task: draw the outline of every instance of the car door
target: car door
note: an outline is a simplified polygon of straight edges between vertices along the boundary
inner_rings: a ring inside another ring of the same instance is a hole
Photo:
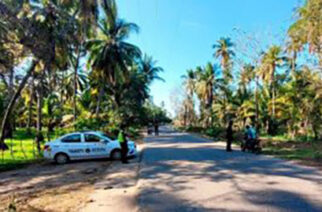
[[[99,158],[108,157],[107,150],[107,141],[106,141],[101,137],[93,133],[85,133],[84,135],[84,139],[87,147],[86,150],[90,152],[90,157],[93,158]]]
[[[75,159],[80,159],[84,157],[85,155],[85,146],[83,141],[82,143],[82,138],[80,133],[74,133],[76,134],[71,134],[66,136],[61,139],[62,147],[63,150],[66,151],[66,152],[70,158]]]
[[[98,133],[101,138],[105,141],[106,145],[106,153],[109,158],[110,156],[110,155],[114,150],[119,149],[121,148],[119,143],[118,140],[112,140],[116,138],[114,138],[110,136],[105,133],[100,132]]]

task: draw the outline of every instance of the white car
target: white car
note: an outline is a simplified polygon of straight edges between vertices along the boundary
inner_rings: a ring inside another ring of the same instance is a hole
[[[71,133],[63,136],[53,141],[46,143],[44,147],[44,158],[52,160],[59,164],[64,164],[71,160],[95,159],[102,158],[110,158],[114,160],[121,160],[121,148],[118,140],[113,140],[108,137],[105,133],[101,132],[91,131],[86,132],[81,132]],[[132,141],[128,141],[128,157],[134,157],[137,153],[136,144]]]

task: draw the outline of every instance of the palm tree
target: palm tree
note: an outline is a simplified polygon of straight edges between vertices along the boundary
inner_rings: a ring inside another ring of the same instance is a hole
[[[193,95],[195,91],[196,76],[193,70],[189,69],[186,74],[181,77],[184,79],[183,85],[184,84],[186,92],[187,92],[187,98],[184,103],[184,124],[186,127],[188,121],[190,126],[193,121],[194,117],[194,104]]]
[[[201,67],[197,67],[196,74],[197,80],[196,87],[196,91],[197,95],[201,101],[201,105],[204,106],[204,107],[206,114],[203,114],[206,121],[204,125],[208,126],[213,123],[212,112],[212,108],[214,97],[214,93],[216,89],[221,88],[223,84],[222,79],[216,78],[217,70],[217,66],[215,66],[210,63],[209,62],[203,70]]]
[[[276,93],[275,87],[276,85],[276,74],[277,68],[282,66],[286,60],[287,59],[286,57],[282,55],[282,50],[280,46],[272,46],[263,56],[262,60],[261,69],[258,71],[261,73],[259,73],[263,80],[269,84],[270,92],[273,104],[273,109],[272,113],[274,116],[274,100]]]
[[[292,77],[294,77],[297,66],[297,63],[298,53],[303,50],[303,44],[304,42],[301,36],[292,34],[294,32],[289,32],[290,41],[286,44],[286,50],[291,56],[290,55],[291,69],[291,73]]]
[[[2,120],[1,130],[0,145],[0,149],[6,149],[6,145],[4,143],[5,136],[5,131],[9,117],[18,98],[21,92],[25,85],[26,85],[27,81],[34,71],[36,66],[38,63],[38,61],[33,60],[31,63],[31,64],[26,73],[26,74],[20,83],[19,86],[14,95],[11,99],[4,114],[4,116]]]
[[[242,68],[240,73],[239,82],[239,86],[245,94],[248,93],[248,87],[255,76],[254,67],[252,64],[244,64]]]
[[[144,104],[149,97],[149,86],[155,79],[164,80],[158,75],[163,69],[157,66],[155,61],[150,57],[144,57],[138,64],[135,60],[132,65],[129,69],[128,77],[125,79],[119,81],[117,85],[117,95],[122,103],[122,104],[117,107],[114,107],[113,111],[120,124],[122,123],[128,126],[135,123],[140,123],[140,119],[142,119],[142,114],[144,114],[144,111],[142,111]]]
[[[195,83],[196,77],[194,71],[191,69],[187,70],[187,71],[186,75],[183,75],[182,77],[184,80],[184,85],[187,91],[189,99],[190,98],[192,98],[195,88]]]
[[[150,84],[151,82],[155,80],[159,80],[164,81],[160,76],[159,78],[159,73],[163,72],[164,71],[162,67],[156,66],[157,62],[158,61],[153,60],[153,58],[152,57],[145,54],[140,64],[141,66],[142,74],[144,74],[146,83]]]
[[[133,23],[128,23],[118,18],[117,9],[114,0],[106,1],[108,7],[104,7],[104,17],[98,25],[100,30],[99,31],[98,39],[92,39],[87,42],[87,47],[90,51],[90,56],[89,60],[95,75],[98,76],[103,83],[108,85],[114,100],[114,104],[118,107],[120,104],[119,94],[117,96],[117,84],[120,79],[128,78],[129,72],[128,67],[132,65],[132,61],[136,58],[140,58],[141,53],[139,48],[125,41],[132,31],[138,32],[138,26]],[[98,103],[104,94],[104,89],[106,88],[100,86],[99,90]],[[98,112],[100,106],[98,106]]]
[[[251,64],[244,64],[240,72],[238,85],[238,89],[235,97],[238,102],[239,107],[240,105],[239,112],[241,115],[242,113],[243,124],[245,124],[247,118],[250,118],[250,116],[244,114],[250,114],[248,111],[250,110],[252,103],[250,99],[253,98],[253,94],[250,87],[252,81],[254,80],[255,76],[255,67]],[[257,102],[256,99],[256,94],[255,97],[255,102]]]
[[[272,125],[275,115],[275,108],[276,88],[276,74],[277,68],[282,67],[282,66],[287,59],[286,57],[282,55],[282,50],[280,46],[273,46],[263,55],[261,67],[259,71],[259,74],[265,82],[267,82],[269,86],[270,96],[272,104],[271,117],[270,125]],[[270,126],[271,127],[268,127],[271,135],[272,132],[272,127],[274,126]]]
[[[298,19],[289,29],[289,34],[294,35],[299,35],[302,45],[309,44],[309,51],[312,53],[316,53],[320,61],[320,65],[322,65],[321,37],[322,36],[321,27],[321,17],[322,17],[321,13],[322,5],[320,0],[307,0],[304,5],[297,10]]]
[[[234,47],[234,43],[232,42],[230,38],[219,38],[221,39],[217,41],[217,44],[213,45],[213,47],[215,50],[214,57],[217,58],[221,58],[221,64],[225,80],[227,82],[231,81],[232,77],[232,74],[230,73],[231,65],[231,60],[234,55],[235,57],[235,54],[232,48]]]

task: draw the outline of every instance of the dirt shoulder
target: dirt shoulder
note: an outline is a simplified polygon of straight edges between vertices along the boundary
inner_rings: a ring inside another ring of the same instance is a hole
[[[124,211],[124,208],[133,209],[136,201],[136,197],[135,193],[139,170],[142,151],[141,149],[138,157],[130,160],[130,164],[123,164],[117,161],[102,160],[73,162],[65,165],[58,165],[50,163],[31,165],[22,169],[0,173],[0,211],[7,211],[9,207],[16,209],[16,211],[28,211],[33,212],[50,211],[54,212],[95,211]],[[128,204],[124,204],[124,199],[128,199]],[[139,145],[140,149],[144,145]],[[118,200],[120,202],[115,204]]]
[[[143,149],[144,145],[140,145],[140,149],[138,157],[134,159],[130,160],[130,164],[123,164],[119,162],[113,164],[109,169],[107,174],[101,179],[96,182],[94,186],[94,192],[90,195],[90,199],[86,205],[79,210],[82,212],[91,212],[93,211],[98,212],[102,211],[103,212],[109,211],[118,212],[130,211],[134,212],[139,210],[137,203],[137,192],[138,188],[137,184],[138,182],[141,163],[143,153]]]
[[[88,201],[89,195],[94,189],[94,183],[104,175],[106,171],[111,165],[111,161],[105,161],[98,161],[76,162],[64,165],[56,165],[51,163],[47,163],[32,165],[22,169],[0,173],[0,211],[8,210],[9,205],[19,211],[76,211],[80,206]]]
[[[0,172],[0,211],[6,211],[10,208],[17,211],[31,211],[29,212],[51,211],[55,212],[78,211],[82,208],[86,208],[86,205],[95,203],[95,191],[102,190],[110,193],[118,187],[129,186],[129,182],[136,182],[138,169],[139,165],[140,157],[136,157],[129,165],[125,166],[118,162],[107,160],[77,161],[64,165],[57,165],[53,163],[45,162],[25,166],[20,169],[9,171]],[[142,136],[137,141],[139,149],[144,146]],[[127,174],[126,178],[121,175]],[[123,182],[118,180],[123,178]]]

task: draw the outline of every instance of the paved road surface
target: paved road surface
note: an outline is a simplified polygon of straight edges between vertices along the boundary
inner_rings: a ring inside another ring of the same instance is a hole
[[[322,172],[315,169],[292,164],[293,163],[269,157],[254,155],[237,151],[226,153],[223,145],[213,143],[193,135],[175,132],[168,128],[161,128],[161,137],[146,137],[147,144],[143,156],[138,184],[138,204],[142,211],[242,211],[322,211]]]

